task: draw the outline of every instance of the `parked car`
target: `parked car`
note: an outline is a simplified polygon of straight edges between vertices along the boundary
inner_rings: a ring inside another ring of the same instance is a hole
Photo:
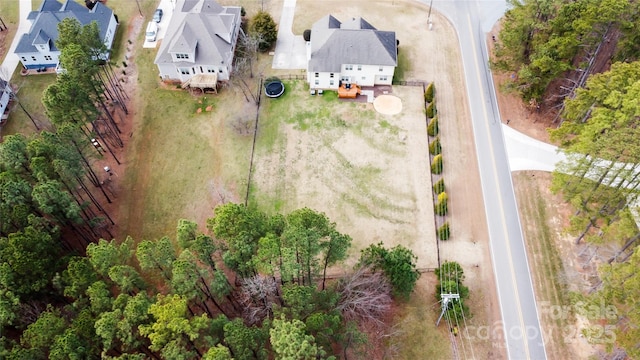
[[[160,23],[163,15],[163,10],[159,8],[155,10],[153,17],[153,21],[157,22],[155,23]]]
[[[156,41],[158,29],[158,27],[157,23],[152,21],[148,23],[145,34],[145,40],[148,42],[152,42]]]

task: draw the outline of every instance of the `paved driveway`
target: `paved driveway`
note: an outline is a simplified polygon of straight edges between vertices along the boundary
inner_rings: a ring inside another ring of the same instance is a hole
[[[175,4],[175,0],[161,0],[158,8],[163,9],[163,16],[160,23],[158,23],[158,32],[157,36],[156,41],[152,42],[144,41],[143,48],[155,48],[159,41],[165,37],[168,26],[170,21],[173,14]],[[152,18],[149,18],[147,22],[146,21],[142,30],[146,30],[146,28],[148,21],[152,21]]]
[[[2,71],[0,71],[1,75],[6,76],[10,78],[15,70],[19,63],[19,57],[14,52],[20,39],[24,33],[29,31],[31,23],[27,18],[28,14],[32,11],[32,4],[31,0],[19,0],[19,22],[17,31],[6,56],[2,64]],[[6,0],[0,0],[1,1],[8,1]]]
[[[272,68],[277,69],[307,69],[307,45],[302,36],[295,36],[292,31],[293,20],[295,12],[296,0],[284,0],[280,21],[278,27],[278,34]]]

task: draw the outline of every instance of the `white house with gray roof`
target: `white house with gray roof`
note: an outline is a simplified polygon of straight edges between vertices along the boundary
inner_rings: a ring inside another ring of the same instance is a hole
[[[30,12],[27,20],[31,20],[32,24],[28,33],[23,34],[15,50],[24,68],[29,69],[54,68],[58,66],[60,53],[55,44],[58,37],[58,25],[64,18],[75,18],[81,25],[87,25],[94,21],[98,24],[100,37],[108,50],[111,49],[117,26],[117,20],[112,10],[99,2],[91,9],[84,6],[72,0],[64,0],[60,2],[56,0],[44,0],[38,10]]]
[[[346,22],[342,23],[331,15],[327,15],[315,23],[312,27],[308,55],[307,80],[311,89],[337,89],[341,83],[350,83],[362,86],[391,85],[397,61],[397,44],[395,32],[378,30],[362,18],[353,18]]]
[[[232,70],[233,57],[241,26],[241,8],[237,6],[223,6],[212,0],[178,0],[173,14],[155,60],[162,80],[185,82],[196,74],[216,74],[219,81],[228,81]]]

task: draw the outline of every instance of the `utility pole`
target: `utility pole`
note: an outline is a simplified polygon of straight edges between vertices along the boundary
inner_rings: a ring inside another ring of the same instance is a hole
[[[455,299],[459,300],[460,298],[459,294],[441,294],[442,302],[442,310],[440,315],[438,319],[437,318],[436,326],[438,326],[443,316],[447,310],[449,302]]]
[[[428,25],[430,32],[432,29],[432,22],[430,17],[431,15],[433,0],[430,0],[429,10],[428,15]]]

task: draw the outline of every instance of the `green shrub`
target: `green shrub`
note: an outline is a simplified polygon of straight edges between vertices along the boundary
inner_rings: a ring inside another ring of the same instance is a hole
[[[434,83],[430,83],[427,87],[424,94],[424,98],[426,103],[430,103],[433,101],[435,92]]]
[[[252,18],[250,28],[250,33],[252,33],[260,39],[258,46],[260,51],[264,52],[270,49],[277,39],[277,26],[275,22],[269,13],[264,11],[260,11]]]
[[[437,155],[441,153],[442,147],[441,149],[441,144],[439,138],[440,137],[436,137],[434,141],[433,141],[429,144],[429,148],[430,154],[435,155]]]
[[[428,104],[430,105],[427,106],[426,113],[429,119],[430,118],[434,118],[437,112],[436,110],[435,101],[432,102]]]
[[[433,185],[433,189],[434,193],[439,194],[444,192],[445,190],[445,188],[444,179],[440,179]]]
[[[429,121],[427,128],[427,132],[429,136],[437,136],[439,132],[438,118],[436,116]]]
[[[448,211],[448,207],[447,205],[448,199],[448,195],[445,193],[447,192],[443,192],[438,195],[438,199],[436,204],[434,206],[434,211],[436,215],[443,216],[447,215]]]
[[[443,167],[442,154],[439,154],[435,156],[431,165],[431,172],[434,174],[441,174],[443,170]]]
[[[437,229],[437,233],[438,237],[441,241],[445,241],[449,239],[450,237],[450,227],[447,221],[442,226]]]

